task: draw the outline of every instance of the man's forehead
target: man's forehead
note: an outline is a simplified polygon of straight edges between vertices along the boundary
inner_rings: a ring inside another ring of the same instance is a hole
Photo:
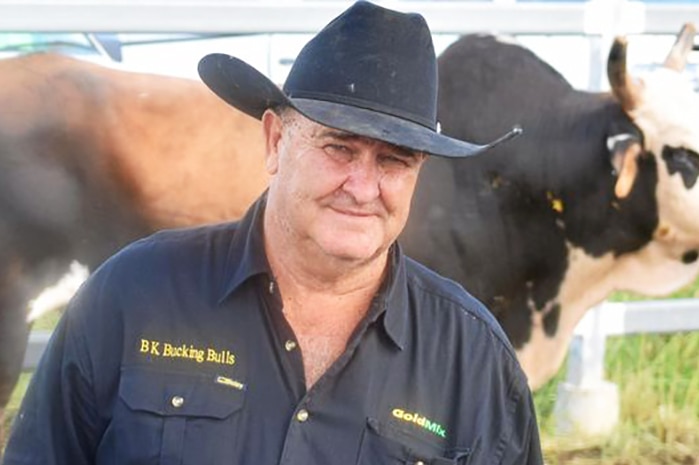
[[[423,154],[420,152],[387,142],[345,131],[332,128],[328,128],[323,126],[324,130],[319,137],[326,137],[349,142],[355,141],[374,146],[380,146],[385,148],[394,153],[408,157],[417,157]]]
[[[312,120],[294,110],[290,112],[297,123],[301,122],[305,131],[308,131],[307,135],[316,139],[332,139],[346,141],[350,142],[354,141],[364,143],[371,145],[379,145],[388,148],[393,152],[399,153],[404,156],[422,156],[421,152],[416,151],[380,140],[347,131],[326,126]]]

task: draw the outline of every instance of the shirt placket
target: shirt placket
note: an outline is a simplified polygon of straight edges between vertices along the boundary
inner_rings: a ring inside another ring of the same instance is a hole
[[[314,429],[313,421],[314,407],[318,407],[315,400],[321,397],[321,393],[330,388],[350,361],[369,325],[374,321],[375,318],[365,318],[350,339],[346,349],[328,369],[300,399],[296,406],[293,417],[289,424],[279,464],[284,465],[295,465],[308,464],[313,458],[308,456],[305,452],[308,448],[304,442],[308,432],[303,430]],[[302,354],[297,349],[298,361],[300,368],[301,378],[304,380]],[[378,307],[378,302],[374,302],[368,313],[369,317],[375,315],[374,309]],[[287,323],[288,332],[293,335],[293,332]]]

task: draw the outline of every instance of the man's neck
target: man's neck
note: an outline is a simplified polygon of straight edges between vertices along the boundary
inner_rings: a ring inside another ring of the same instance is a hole
[[[367,312],[382,282],[387,266],[387,253],[363,263],[354,263],[325,256],[316,251],[298,246],[298,242],[290,242],[281,237],[268,236],[272,228],[265,230],[265,251],[281,296],[284,316],[296,335],[302,352],[307,388],[311,387],[339,356],[344,351],[350,336]]]
[[[320,248],[308,240],[290,237],[282,232],[266,218],[264,231],[265,241],[265,251],[279,288],[294,294],[328,295],[336,297],[358,295],[368,293],[372,295],[378,290],[387,267],[388,251],[366,260],[351,260],[332,256],[323,252]]]
[[[277,284],[286,296],[320,297],[324,296],[342,301],[370,300],[377,291],[382,281],[385,272],[387,260],[387,253],[364,263],[349,263],[343,260],[322,256],[315,256],[307,251],[287,247],[277,250],[273,244],[266,244],[265,248],[269,262]]]

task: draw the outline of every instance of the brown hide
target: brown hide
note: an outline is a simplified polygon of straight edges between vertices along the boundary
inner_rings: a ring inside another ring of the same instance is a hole
[[[66,132],[82,138],[84,144],[95,148],[90,160],[65,160],[65,162],[91,167],[92,171],[84,174],[116,187],[132,200],[137,211],[154,228],[181,226],[238,218],[267,184],[263,155],[263,141],[259,122],[231,108],[212,93],[200,81],[120,71],[56,55],[38,54],[0,62],[0,77],[20,91],[2,99],[2,108],[12,108],[13,118],[3,119],[3,123],[18,130],[34,130],[28,126],[45,124],[49,120],[64,127]]]
[[[151,76],[139,75],[134,79],[113,79],[114,105],[113,113],[109,115],[114,128],[109,137],[110,145],[114,150],[113,155],[125,174],[145,216],[157,227],[186,225],[239,218],[268,184],[263,155],[264,145],[259,121],[234,110],[197,81],[155,79]]]

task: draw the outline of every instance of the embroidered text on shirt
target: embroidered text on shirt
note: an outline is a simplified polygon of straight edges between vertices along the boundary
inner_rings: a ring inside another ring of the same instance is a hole
[[[212,347],[198,348],[191,344],[182,344],[176,345],[166,342],[147,339],[141,339],[139,352],[150,356],[168,358],[173,358],[193,360],[199,363],[213,363],[229,365],[235,365],[235,354],[227,350],[220,350]]]

